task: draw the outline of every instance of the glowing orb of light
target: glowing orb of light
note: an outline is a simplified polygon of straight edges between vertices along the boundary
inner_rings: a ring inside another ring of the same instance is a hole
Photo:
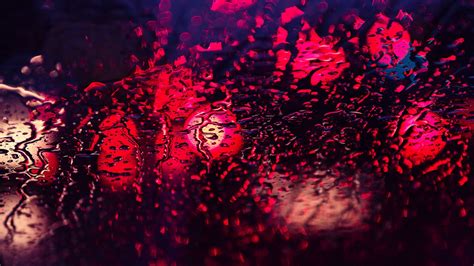
[[[407,56],[410,50],[410,35],[398,21],[389,21],[391,19],[381,14],[377,16],[376,21],[369,30],[367,34],[367,45],[373,61],[377,62],[378,65],[383,66],[396,66],[401,60]]]
[[[445,127],[446,123],[440,116],[430,111],[418,111],[411,109],[405,117],[404,115],[400,129],[399,135],[404,139],[399,153],[406,159],[410,160],[414,165],[418,165],[428,161],[432,160],[439,155],[446,145],[445,136],[447,132]]]
[[[101,145],[97,162],[97,166],[99,173],[99,182],[106,187],[116,191],[122,191],[131,188],[136,179],[138,174],[139,152],[138,145],[135,141],[139,134],[133,121],[127,119],[123,119],[123,114],[118,113],[109,116],[99,125],[103,135],[103,140]]]
[[[185,127],[188,131],[187,139],[191,146],[195,147],[199,153],[208,159],[216,159],[225,156],[231,156],[237,154],[240,150],[243,143],[243,139],[240,133],[240,126],[236,121],[236,116],[229,110],[221,106],[216,108],[213,108],[209,105],[199,109],[186,120]]]
[[[0,156],[0,171],[5,174],[22,173],[26,173],[30,177],[38,181],[38,184],[49,184],[56,179],[56,175],[59,169],[59,158],[55,149],[58,138],[57,133],[59,128],[62,124],[61,118],[62,112],[54,109],[48,109],[47,99],[42,102],[36,102],[37,106],[33,108],[26,105],[23,95],[30,98],[33,93],[25,90],[22,94],[18,92],[19,97],[12,94],[0,95],[0,113],[4,117],[0,122],[0,149],[2,156]]]
[[[296,45],[298,53],[292,64],[293,71],[293,75],[296,81],[305,78],[310,75],[310,81],[313,86],[320,84],[325,85],[337,79],[350,65],[346,60],[344,50],[341,48],[336,49],[334,40],[330,37],[324,38],[319,37],[314,31],[310,33],[310,40],[303,40],[306,38],[300,39]]]

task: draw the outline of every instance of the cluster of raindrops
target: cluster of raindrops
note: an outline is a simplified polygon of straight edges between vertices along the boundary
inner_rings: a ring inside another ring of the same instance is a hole
[[[332,4],[325,1],[227,1],[215,0],[204,8],[192,7],[187,10],[183,25],[173,28],[181,2],[162,0],[156,8],[159,19],[135,26],[131,34],[140,43],[141,55],[130,55],[134,72],[116,81],[91,82],[88,86],[67,85],[67,96],[43,96],[25,88],[0,85],[1,91],[14,91],[17,95],[2,96],[1,115],[0,170],[3,175],[26,173],[29,179],[54,180],[63,187],[55,205],[63,222],[76,228],[93,227],[88,235],[77,237],[86,243],[127,242],[132,239],[134,256],[159,263],[179,260],[167,250],[193,249],[208,264],[227,259],[241,263],[271,255],[267,244],[280,239],[301,251],[308,250],[311,240],[328,234],[351,235],[377,230],[392,233],[406,220],[427,213],[449,213],[445,219],[460,219],[474,225],[470,210],[474,205],[467,192],[470,188],[469,139],[472,133],[472,98],[468,99],[470,85],[463,68],[471,68],[470,62],[460,68],[455,60],[466,53],[461,36],[448,44],[434,36],[426,41],[415,24],[417,17],[407,11],[361,14],[351,10],[332,23],[323,21]],[[54,80],[62,73],[58,63],[47,75]],[[29,66],[20,70],[25,76],[37,70]],[[384,6],[387,1],[372,1],[373,6]],[[315,246],[324,248],[325,243],[319,241]]]

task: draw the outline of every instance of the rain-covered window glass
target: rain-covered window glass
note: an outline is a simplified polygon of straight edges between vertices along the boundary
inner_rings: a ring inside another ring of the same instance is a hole
[[[0,22],[0,265],[427,265],[474,265],[474,185],[472,172],[474,116],[474,2],[467,0],[195,0],[2,0]]]

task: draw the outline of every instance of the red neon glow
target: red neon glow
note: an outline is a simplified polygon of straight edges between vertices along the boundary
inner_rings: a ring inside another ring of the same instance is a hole
[[[253,0],[214,0],[211,7],[211,10],[214,11],[222,13],[229,14],[234,13],[243,9],[245,9],[253,5],[257,1]]]
[[[281,16],[281,25],[284,25],[288,23],[294,19],[295,18],[303,15],[305,13],[297,7],[295,5],[284,10]]]
[[[367,44],[373,61],[377,62],[379,65],[386,66],[390,65],[393,66],[397,64],[401,60],[408,55],[410,48],[410,36],[407,30],[406,31],[398,21],[392,21],[387,17],[381,14],[376,17],[376,21],[369,30],[367,36]]]
[[[223,107],[212,108],[208,105],[200,109],[190,116],[186,122],[184,127],[190,132],[187,136],[188,141],[200,154],[209,159],[217,159],[224,156],[231,156],[237,154],[241,149],[243,142],[242,136],[240,134],[240,127],[234,114]]]
[[[122,191],[130,189],[138,176],[138,163],[140,160],[140,156],[137,143],[138,132],[134,122],[123,117],[123,113],[118,112],[109,116],[101,123],[100,128],[104,137],[100,147],[100,151],[98,159],[99,182],[114,191]]]
[[[438,115],[429,111],[421,111],[419,112],[414,109],[409,109],[408,114],[403,117],[403,121],[400,127],[400,135],[404,137],[404,141],[400,152],[402,156],[410,161],[415,165],[418,165],[435,158],[446,147],[445,135],[447,131],[444,126],[448,123]]]
[[[324,85],[334,80],[340,76],[344,70],[348,68],[351,65],[346,61],[345,54],[342,48],[337,49],[334,47],[336,43],[332,38],[321,38],[313,29],[309,35],[309,41],[304,33],[300,33],[300,38],[296,45],[299,53],[292,64],[293,68],[293,75],[296,80],[299,80],[311,75],[311,85],[316,85],[320,83]]]

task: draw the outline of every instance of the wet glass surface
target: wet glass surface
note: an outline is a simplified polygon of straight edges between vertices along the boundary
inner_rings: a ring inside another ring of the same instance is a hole
[[[466,1],[243,1],[225,0],[202,1],[34,1],[11,9],[32,13],[28,20],[42,37],[28,37],[17,15],[4,17],[21,35],[6,34],[0,67],[0,265],[412,265],[472,265],[474,261],[474,188],[471,170],[473,152],[472,139],[474,103],[473,84],[473,3]],[[27,42],[42,48],[32,48]]]

